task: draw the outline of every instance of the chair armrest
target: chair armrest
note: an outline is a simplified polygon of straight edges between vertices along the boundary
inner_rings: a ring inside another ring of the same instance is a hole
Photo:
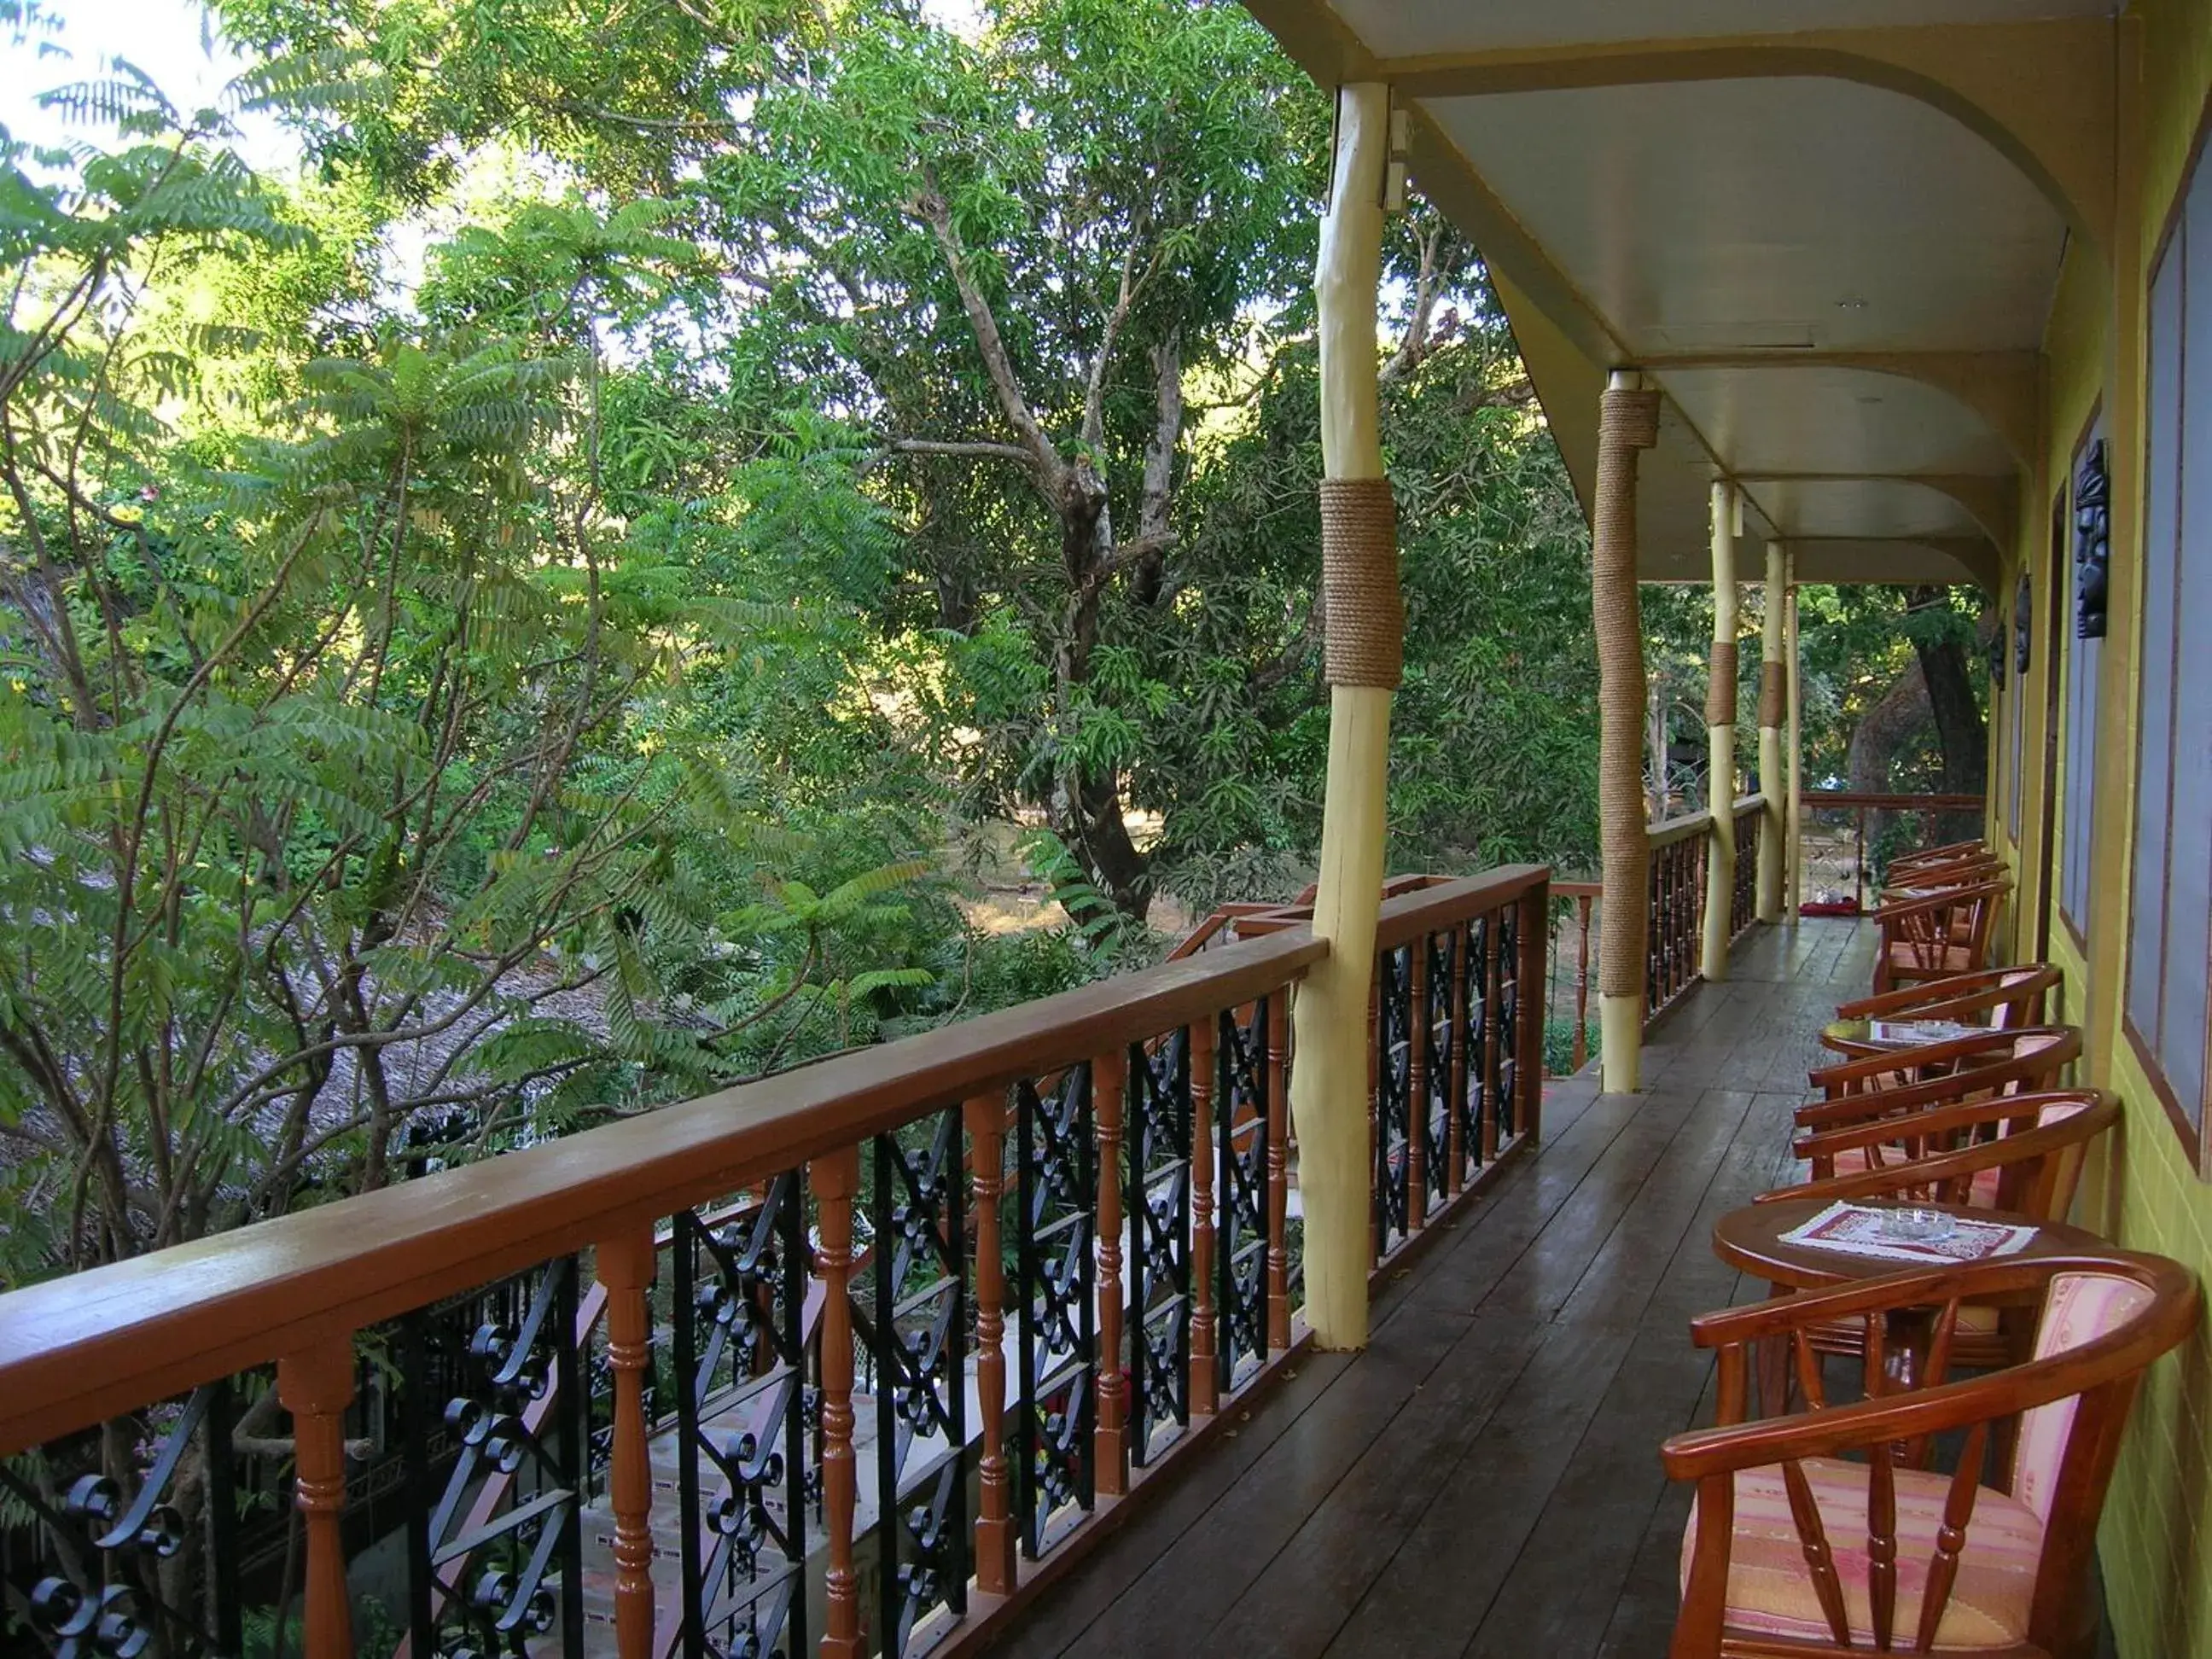
[[[1756,1194],[1753,1203],[1877,1197],[1966,1181],[1980,1173],[2058,1154],[2094,1139],[2119,1120],[2119,1106],[2109,1097],[2102,1097],[2082,1111],[2050,1124],[2038,1124],[1993,1139]],[[2016,1097],[1915,1116],[1905,1127],[1877,1126],[1801,1139],[1793,1149],[1801,1159],[1820,1162],[1850,1146],[1917,1135],[1935,1129],[1923,1121],[1939,1116],[1955,1120],[1936,1133],[1969,1127],[1977,1121],[1998,1121],[2039,1113],[2043,1106],[2078,1097],[2063,1094]]]
[[[1914,1111],[1869,1118],[1859,1122],[1844,1124],[1797,1138],[1792,1149],[1800,1160],[1826,1156],[1909,1138],[1930,1138],[1977,1128],[1985,1125],[2035,1119],[2046,1108],[2065,1103],[2085,1103],[2085,1109],[2063,1121],[2102,1117],[2111,1098],[2100,1091],[2058,1090],[2007,1095],[1980,1100],[1937,1104]]]
[[[2009,1048],[2024,1033],[2013,1028],[1992,1028],[1966,1036],[1884,1051],[1879,1054],[1836,1062],[1808,1071],[1808,1082],[1817,1088],[1832,1088],[1872,1078],[1973,1056],[1992,1049]]]

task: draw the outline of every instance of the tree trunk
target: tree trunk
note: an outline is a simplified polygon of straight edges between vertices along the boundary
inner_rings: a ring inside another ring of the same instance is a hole
[[[1988,777],[1985,724],[1973,693],[1972,668],[1966,646],[1954,637],[1931,643],[1916,643],[1916,654],[1942,755],[1943,792],[1977,794],[1984,792]]]
[[[1855,793],[1881,793],[1893,790],[1894,757],[1912,733],[1932,717],[1923,675],[1917,660],[1863,714],[1850,739],[1846,760],[1847,787]],[[1879,845],[1894,815],[1876,811],[1868,816],[1867,832],[1869,845]]]

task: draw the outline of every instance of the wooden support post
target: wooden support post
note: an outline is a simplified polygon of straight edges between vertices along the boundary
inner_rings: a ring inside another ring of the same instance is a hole
[[[1386,783],[1390,712],[1403,631],[1379,435],[1376,307],[1391,122],[1389,88],[1379,82],[1340,88],[1332,191],[1321,234],[1316,272],[1323,464],[1324,588],[1329,620],[1327,674],[1332,687],[1330,738],[1313,932],[1331,953],[1310,971],[1294,1006],[1297,1056],[1291,1093],[1299,1145],[1308,1316],[1321,1348],[1358,1349],[1368,1340],[1369,1171],[1362,1050],[1385,853]]]
[[[981,1448],[977,1468],[979,1490],[974,1533],[975,1585],[986,1595],[1007,1595],[1014,1589],[1017,1536],[1012,1510],[1012,1486],[1006,1449],[1005,1278],[1000,1208],[1004,1194],[1005,1097],[988,1094],[965,1102],[975,1216],[975,1279],[977,1404],[981,1420]]]
[[[1097,1407],[1094,1431],[1094,1485],[1101,1496],[1121,1496],[1127,1492],[1128,1456],[1127,1433],[1128,1378],[1122,1367],[1125,1288],[1121,1159],[1127,1074],[1127,1050],[1116,1047],[1092,1061],[1094,1129],[1097,1154],[1097,1252],[1094,1291],[1097,1300]]]
[[[1427,939],[1424,935],[1413,942],[1407,971],[1408,1007],[1407,1027],[1408,1047],[1407,1115],[1408,1143],[1407,1147],[1407,1235],[1421,1231],[1425,1224],[1427,1083],[1428,1013],[1427,1009]]]
[[[652,1475],[643,1382],[651,1361],[649,1294],[655,1267],[653,1228],[646,1222],[600,1242],[594,1253],[594,1274],[605,1292],[609,1364],[613,1383],[610,1501],[614,1516],[616,1579],[613,1594],[617,1650],[620,1659],[650,1659],[654,1650],[654,1599],[651,1572],[653,1549],[651,1527]]]
[[[1287,1224],[1289,1108],[1286,1066],[1291,988],[1285,985],[1267,999],[1267,1144],[1266,1155],[1267,1248],[1267,1343],[1271,1352],[1287,1350],[1291,1339]]]
[[[1793,927],[1799,920],[1802,895],[1803,853],[1802,720],[1802,688],[1796,592],[1792,559],[1788,574],[1784,611],[1785,629],[1787,748],[1787,799],[1784,857],[1786,915]]]
[[[1467,956],[1471,938],[1471,927],[1463,921],[1453,927],[1448,959],[1450,981],[1450,1031],[1449,1066],[1445,1093],[1447,1118],[1447,1195],[1456,1196],[1464,1188],[1467,1154],[1464,1107],[1469,1061],[1469,1045]]]
[[[1214,1105],[1217,1054],[1216,1018],[1207,1017],[1194,1021],[1188,1026],[1190,1125],[1190,1250],[1191,1310],[1188,1331],[1188,1395],[1193,1417],[1211,1416],[1217,1408],[1218,1395],[1216,1287],[1217,1260],[1215,1209],[1217,1145]]]
[[[822,1399],[823,1515],[829,1549],[819,1659],[861,1659],[865,1649],[860,1633],[854,1533],[857,1498],[857,1473],[853,1440],[854,1357],[850,1283],[854,1261],[854,1206],[859,1182],[860,1150],[856,1145],[824,1155],[810,1164],[809,1177],[817,1201],[818,1242],[814,1258],[824,1287],[820,1366]]]
[[[1600,965],[1603,1086],[1607,1092],[1633,1092],[1639,1087],[1642,1030],[1645,1016],[1650,861],[1644,787],[1644,726],[1647,690],[1638,595],[1637,495],[1638,454],[1657,441],[1658,398],[1633,371],[1615,371],[1601,399],[1593,550],[1593,611],[1600,668],[1600,812],[1604,904]]]
[[[278,1400],[292,1419],[295,1449],[295,1504],[305,1520],[304,1651],[318,1659],[352,1659],[354,1641],[342,1523],[346,1493],[343,1414],[355,1396],[355,1358],[351,1333],[343,1333],[278,1361]]]
[[[1533,1142],[1540,1138],[1542,1099],[1545,1074],[1545,1038],[1548,1011],[1546,977],[1546,927],[1551,910],[1549,882],[1522,900],[1518,929],[1518,1011],[1522,1023],[1515,1082],[1522,1095],[1517,1105],[1516,1133]]]
[[[1714,624],[1706,705],[1709,746],[1707,805],[1711,823],[1706,860],[1701,970],[1707,982],[1727,979],[1737,852],[1735,828],[1737,647],[1739,604],[1735,569],[1735,549],[1741,498],[1733,483],[1716,480],[1711,490],[1711,553]]]
[[[1758,854],[1757,918],[1771,925],[1782,917],[1786,834],[1786,786],[1782,763],[1782,741],[1786,707],[1785,672],[1783,659],[1786,592],[1784,548],[1771,542],[1766,547],[1762,620],[1759,755],[1759,782],[1765,808]]]

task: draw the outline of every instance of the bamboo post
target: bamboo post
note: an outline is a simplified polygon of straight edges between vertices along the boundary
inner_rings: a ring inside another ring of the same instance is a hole
[[[1798,605],[1792,559],[1786,572],[1785,635],[1788,795],[1785,833],[1786,910],[1788,921],[1794,926],[1799,920],[1802,895],[1803,853],[1802,830],[1802,680],[1798,632]]]
[[[1012,1490],[1006,1449],[1005,1278],[1001,1238],[1000,1205],[1004,1194],[1005,1102],[1003,1097],[987,1094],[965,1102],[975,1224],[975,1286],[977,1401],[981,1421],[981,1451],[977,1468],[979,1492],[974,1531],[976,1586],[986,1595],[1009,1595],[1014,1587],[1016,1534],[1012,1512]]]
[[[823,1512],[829,1549],[824,1589],[823,1632],[818,1648],[819,1659],[862,1659],[854,1534],[857,1498],[857,1471],[853,1442],[854,1357],[850,1284],[854,1260],[854,1206],[859,1183],[860,1148],[854,1145],[825,1155],[810,1165],[810,1180],[817,1200],[818,1243],[815,1260],[824,1286],[819,1380],[822,1397]]]
[[[1189,1054],[1190,1258],[1191,1309],[1188,1330],[1188,1396],[1193,1416],[1211,1416],[1216,1409],[1218,1394],[1216,1288],[1217,1249],[1215,1210],[1217,1159],[1214,1114],[1217,1053],[1216,1018],[1209,1016],[1194,1021],[1188,1027]]]
[[[1656,442],[1659,398],[1633,371],[1614,371],[1601,401],[1593,550],[1593,610],[1600,669],[1600,811],[1604,904],[1600,960],[1602,1086],[1607,1092],[1633,1092],[1638,1088],[1650,910],[1649,884],[1650,857],[1643,782],[1644,719],[1647,693],[1638,582],[1637,474],[1638,453]]]
[[[1723,479],[1714,483],[1711,492],[1711,552],[1714,624],[1706,705],[1709,746],[1707,803],[1711,823],[1707,855],[1701,970],[1705,981],[1715,983],[1727,979],[1737,854],[1734,818],[1739,605],[1735,571],[1735,544],[1741,502],[1735,485]]]
[[[651,1528],[652,1473],[643,1388],[651,1358],[649,1293],[655,1267],[653,1229],[648,1222],[602,1241],[594,1252],[594,1274],[605,1292],[609,1364],[614,1390],[610,1499],[614,1518],[616,1579],[613,1595],[618,1659],[649,1659],[653,1650],[655,1610],[651,1571],[653,1548]]]
[[[1397,586],[1394,516],[1379,442],[1376,310],[1384,201],[1389,187],[1391,100],[1387,84],[1367,82],[1340,88],[1332,189],[1322,230],[1316,280],[1321,369],[1326,670],[1333,694],[1321,857],[1311,929],[1330,952],[1310,971],[1294,1006],[1297,1054],[1291,1092],[1301,1159],[1308,1316],[1321,1348],[1357,1349],[1367,1342],[1368,1199],[1363,1042],[1385,853],[1385,792],[1392,694],[1400,677],[1403,611]]]
[[[304,1581],[304,1650],[317,1659],[352,1659],[354,1643],[342,1523],[345,1502],[344,1413],[355,1395],[355,1360],[351,1333],[344,1333],[278,1361],[278,1401],[292,1418],[295,1448],[295,1504],[303,1517],[306,1565]]]
[[[1771,925],[1781,919],[1783,906],[1786,802],[1782,757],[1782,734],[1786,703],[1783,656],[1785,600],[1784,551],[1778,543],[1766,545],[1761,636],[1761,673],[1759,717],[1759,781],[1764,805],[1764,818],[1758,854],[1757,920]]]
[[[1094,1291],[1097,1300],[1097,1407],[1094,1430],[1094,1484],[1100,1496],[1121,1496],[1127,1491],[1127,1412],[1128,1380],[1122,1364],[1124,1300],[1123,1214],[1121,1161],[1127,1069],[1127,1050],[1116,1048],[1094,1059],[1092,1068],[1094,1129],[1097,1154],[1097,1255]]]

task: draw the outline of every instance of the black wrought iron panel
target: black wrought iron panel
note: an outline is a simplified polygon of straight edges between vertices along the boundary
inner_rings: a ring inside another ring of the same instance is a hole
[[[1456,1106],[1462,1114],[1462,1151],[1463,1179],[1472,1179],[1484,1164],[1483,1126],[1495,1097],[1495,1046],[1492,1024],[1493,975],[1498,940],[1493,915],[1486,915],[1474,918],[1467,926],[1461,970],[1464,986],[1468,1048],[1463,1085]]]
[[[798,1173],[787,1173],[774,1179],[758,1205],[704,1218],[689,1211],[676,1217],[672,1253],[681,1550],[680,1641],[689,1659],[795,1658],[806,1651],[805,1562],[810,1501],[818,1503],[818,1465],[809,1464],[805,1316],[811,1264],[806,1244],[805,1186]]]
[[[1449,1190],[1453,1065],[1462,1042],[1454,1018],[1457,928],[1451,928],[1426,937],[1413,948],[1425,951],[1425,1006],[1420,1012],[1419,1038],[1424,1043],[1424,1097],[1417,1104],[1424,1140],[1424,1191],[1419,1196],[1425,1214],[1443,1203]]]
[[[1025,1080],[1015,1090],[1018,1218],[1016,1295],[1018,1310],[1018,1419],[1016,1499],[1024,1551],[1032,1556],[1041,1553],[1071,1520],[1091,1507],[1094,1495],[1095,1370],[1097,1351],[1095,1280],[1096,1151],[1091,1067],[1086,1062],[1065,1072],[1048,1097]]]
[[[1218,1375],[1224,1393],[1265,1358],[1267,1348],[1267,1158],[1270,1124],[1267,1048],[1270,1001],[1263,998],[1251,1005],[1243,1020],[1233,1009],[1220,1013],[1216,1048],[1219,1076],[1212,1096],[1216,1104],[1218,1158],[1217,1288]]]
[[[1130,1232],[1128,1250],[1132,1461],[1140,1468],[1149,1461],[1164,1426],[1187,1427],[1189,1421],[1188,1366],[1191,1285],[1189,1218],[1191,1101],[1188,1032],[1178,1029],[1150,1049],[1133,1044],[1128,1055],[1132,1088],[1126,1127],[1129,1160],[1126,1206]]]
[[[875,1627],[884,1654],[895,1656],[926,1650],[930,1640],[915,1637],[940,1613],[957,1617],[966,1607],[967,1547],[965,1364],[967,1300],[962,1114],[957,1107],[874,1140],[869,1209],[873,1256],[865,1309],[855,1294],[854,1328],[872,1365],[877,1418],[875,1538],[880,1598]]]
[[[1376,968],[1373,1200],[1376,1253],[1378,1258],[1403,1241],[1410,1232],[1410,1145],[1413,1115],[1411,1072],[1414,1018],[1412,1003],[1412,946],[1377,953]]]
[[[581,1656],[584,1652],[581,1493],[587,1470],[587,1406],[578,1351],[576,1261],[566,1256],[470,1299],[480,1322],[465,1337],[442,1309],[423,1310],[401,1321],[402,1384],[406,1389],[404,1464],[411,1652],[448,1659],[485,1654]],[[461,1379],[451,1393],[433,1385],[441,1376]]]
[[[144,1655],[198,1659],[241,1652],[238,1498],[232,1449],[236,1394],[227,1378],[130,1418],[43,1448],[35,1456],[0,1464],[0,1511],[16,1510],[0,1540],[0,1635],[9,1652],[49,1653],[68,1659]]]

